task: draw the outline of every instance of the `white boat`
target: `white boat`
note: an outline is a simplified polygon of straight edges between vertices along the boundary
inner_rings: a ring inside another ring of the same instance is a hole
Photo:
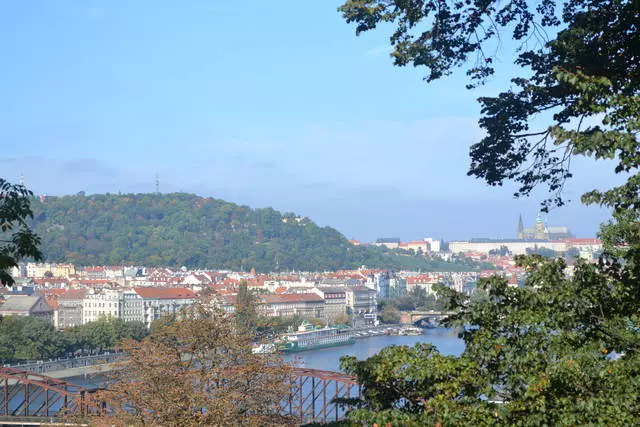
[[[269,343],[265,343],[267,344],[260,344],[256,346],[253,346],[252,351],[253,354],[269,354],[274,353],[276,352],[276,348],[275,344]]]
[[[282,344],[279,349],[284,353],[292,353],[309,350],[332,347],[349,344],[353,344],[355,341],[353,335],[348,331],[328,327],[316,329],[310,324],[303,322],[299,327],[297,332],[289,333],[285,334],[282,338]]]
[[[423,330],[419,328],[413,327],[405,327],[407,328],[402,328],[399,333],[399,335],[421,335],[423,334]]]

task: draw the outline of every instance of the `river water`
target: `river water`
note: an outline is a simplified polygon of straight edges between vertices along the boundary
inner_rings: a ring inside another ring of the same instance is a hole
[[[412,346],[417,343],[424,342],[431,343],[436,346],[441,353],[447,355],[459,355],[464,349],[464,342],[457,337],[457,331],[441,328],[423,330],[425,334],[416,336],[391,336],[383,335],[358,339],[354,344],[331,348],[315,350],[284,356],[285,361],[291,362],[300,367],[332,371],[340,371],[339,362],[340,357],[347,355],[355,356],[361,360],[371,357],[385,347],[393,345],[403,345]],[[104,378],[100,375],[84,375],[65,378],[69,382],[89,388],[99,387],[103,385]],[[9,402],[10,407],[20,404],[24,399],[20,394]],[[39,396],[38,401],[30,402],[37,407],[41,405],[43,397]],[[345,410],[336,408],[336,417],[341,416]]]
[[[293,363],[299,367],[332,371],[340,371],[339,362],[340,357],[347,355],[355,356],[362,360],[377,354],[382,348],[393,345],[404,345],[411,346],[421,342],[432,343],[444,355],[459,355],[464,349],[464,342],[458,338],[458,331],[442,328],[434,329],[425,329],[423,335],[411,336],[393,336],[385,335],[363,338],[356,340],[355,344],[309,351],[283,356],[284,360]],[[101,386],[104,379],[100,376],[91,375],[87,376],[77,376],[66,378],[67,381],[90,388]]]
[[[331,371],[339,371],[339,360],[341,356],[351,355],[363,360],[376,354],[384,347],[392,345],[404,345],[411,346],[421,342],[426,342],[435,345],[442,354],[449,355],[459,355],[464,349],[464,342],[458,338],[457,331],[441,328],[425,329],[423,335],[411,336],[392,336],[384,335],[358,339],[355,344],[303,352],[284,356],[285,361],[295,362],[298,366],[311,369],[319,369]]]

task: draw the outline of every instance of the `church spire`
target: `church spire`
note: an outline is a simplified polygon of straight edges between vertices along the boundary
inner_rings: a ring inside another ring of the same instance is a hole
[[[522,215],[519,215],[518,228],[518,234],[517,232],[518,239],[524,239],[524,226],[523,224]]]

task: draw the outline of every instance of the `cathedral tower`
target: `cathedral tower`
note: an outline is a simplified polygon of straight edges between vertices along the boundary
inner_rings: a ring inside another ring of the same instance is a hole
[[[548,236],[545,224],[540,213],[539,213],[536,219],[535,228],[535,238],[541,240],[547,239]]]
[[[517,238],[522,240],[525,236],[524,235],[524,227],[523,222],[521,214],[519,217],[517,234]]]

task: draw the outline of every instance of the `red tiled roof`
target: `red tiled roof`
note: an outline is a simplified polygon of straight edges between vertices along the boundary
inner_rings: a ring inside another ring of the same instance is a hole
[[[320,302],[324,301],[323,298],[316,294],[295,294],[261,295],[262,300],[266,303],[277,304],[277,303],[298,302]]]
[[[74,283],[81,285],[96,285],[112,283],[112,281],[107,279],[77,279],[79,280],[74,280]]]
[[[51,289],[41,289],[40,292],[42,294],[46,297],[50,297],[49,296],[53,297],[58,296],[63,294],[67,291],[66,290],[61,288],[55,288]]]
[[[67,291],[60,295],[58,299],[68,300],[72,300],[83,299],[86,295],[87,292],[86,289],[71,289]]]
[[[53,278],[54,277],[50,278],[34,278],[33,281],[38,284],[42,285],[47,284],[59,284],[68,283],[69,280],[65,278],[57,278],[59,277]]]
[[[190,290],[186,288],[174,288],[152,287],[137,287],[133,289],[137,294],[144,298],[157,299],[193,299],[198,298],[196,294]]]
[[[602,243],[603,242],[599,239],[595,238],[566,238],[568,239],[563,239],[559,241],[564,242],[573,245],[601,245]]]
[[[237,304],[237,295],[219,295],[215,298],[217,298],[219,302],[223,302],[227,304],[233,305]]]
[[[247,281],[247,286],[250,287],[263,287],[264,285],[265,280],[263,279],[253,279]]]

